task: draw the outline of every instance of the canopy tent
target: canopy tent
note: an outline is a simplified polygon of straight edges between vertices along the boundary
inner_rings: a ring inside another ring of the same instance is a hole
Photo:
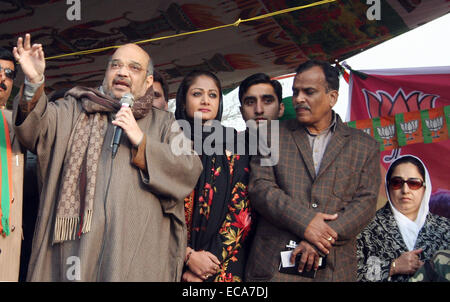
[[[31,32],[33,42],[42,44],[47,57],[156,38],[229,24],[237,25],[190,35],[169,38],[141,44],[151,55],[156,67],[169,82],[170,95],[173,96],[183,76],[192,69],[205,69],[215,72],[221,80],[225,89],[231,89],[247,76],[257,72],[264,72],[273,77],[292,72],[298,64],[312,57],[331,61],[340,61],[450,12],[450,3],[445,0],[399,0],[375,1],[357,0],[342,0],[302,9],[255,21],[235,23],[239,18],[243,20],[288,8],[312,4],[316,1],[270,0],[211,0],[206,2],[198,0],[162,1],[76,0],[69,1],[59,0],[25,0],[21,1],[3,0],[0,12],[0,46],[11,48],[15,45],[17,38]],[[47,93],[76,85],[96,87],[100,84],[105,71],[107,58],[114,50],[74,55],[47,60],[46,79]],[[368,20],[368,10],[380,8],[378,20]],[[75,11],[81,20],[69,20],[69,15]]]

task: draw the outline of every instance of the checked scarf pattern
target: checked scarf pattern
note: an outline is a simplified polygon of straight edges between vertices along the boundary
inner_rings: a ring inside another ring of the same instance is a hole
[[[65,96],[69,95],[81,101],[83,110],[79,116],[68,143],[67,152],[64,162],[61,186],[57,202],[56,218],[54,231],[53,244],[75,239],[90,231],[92,220],[98,165],[105,134],[108,127],[108,113],[120,110],[120,102],[112,99],[94,89],[81,87],[75,87],[67,92]],[[152,90],[143,97],[135,101],[132,110],[135,118],[139,119],[147,115],[152,105]]]

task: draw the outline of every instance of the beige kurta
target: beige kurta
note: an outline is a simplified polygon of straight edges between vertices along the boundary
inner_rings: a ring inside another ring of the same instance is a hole
[[[148,173],[144,173],[131,163],[132,157],[130,143],[124,134],[116,158],[112,161],[111,155],[111,144],[114,128],[109,121],[99,161],[91,231],[72,241],[52,245],[55,216],[55,203],[60,185],[66,148],[76,121],[82,109],[80,103],[70,96],[51,104],[40,88],[33,97],[39,99],[34,109],[21,124],[16,126],[15,130],[22,143],[38,154],[38,175],[42,184],[40,202],[32,251],[27,278],[31,281],[177,281],[181,278],[186,242],[186,228],[184,220],[184,206],[183,199],[193,189],[202,170],[201,163],[196,155],[187,155],[175,156],[171,150],[170,143],[175,136],[182,134],[179,128],[171,129],[174,119],[172,114],[155,108],[151,109],[147,116],[137,121],[138,125],[147,134],[145,156]],[[17,98],[13,117],[17,124]]]
[[[24,155],[17,138],[14,134],[12,123],[11,125],[12,112],[7,110],[3,111],[8,123],[12,152],[12,168],[13,196],[14,200],[10,207],[10,228],[11,232],[9,236],[5,237],[0,236],[0,281],[18,281],[20,264],[20,257],[22,237],[22,217],[23,187],[24,165]]]

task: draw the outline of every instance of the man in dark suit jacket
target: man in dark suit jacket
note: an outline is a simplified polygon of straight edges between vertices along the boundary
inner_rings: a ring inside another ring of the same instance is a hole
[[[377,142],[364,132],[346,126],[332,109],[338,98],[339,72],[328,63],[319,61],[308,61],[297,68],[293,88],[293,102],[297,118],[280,122],[279,129],[279,153],[278,162],[271,166],[259,164],[265,156],[253,156],[251,164],[251,172],[249,188],[250,199],[254,208],[260,214],[251,252],[248,259],[246,270],[246,281],[356,281],[356,235],[373,219],[376,209],[376,203],[380,182],[379,157],[379,147]],[[280,260],[280,252],[285,250],[291,239],[300,245],[294,250],[291,260],[301,252],[300,264],[297,269],[307,271],[319,267],[319,257],[327,255],[326,268],[318,270],[314,279],[279,272]]]

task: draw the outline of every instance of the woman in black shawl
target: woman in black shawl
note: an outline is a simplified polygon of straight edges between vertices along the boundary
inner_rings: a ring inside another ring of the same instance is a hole
[[[223,103],[220,81],[214,74],[206,71],[193,71],[184,78],[177,92],[175,117],[179,122],[185,133],[194,143],[194,148],[200,156],[203,166],[203,171],[194,190],[185,200],[185,212],[188,231],[188,246],[186,250],[185,269],[182,280],[189,282],[213,281],[219,282],[242,281],[245,265],[245,243],[251,222],[249,203],[247,196],[247,188],[249,176],[249,156],[236,154],[237,146],[237,134],[234,129],[221,126],[220,121],[222,117]]]

